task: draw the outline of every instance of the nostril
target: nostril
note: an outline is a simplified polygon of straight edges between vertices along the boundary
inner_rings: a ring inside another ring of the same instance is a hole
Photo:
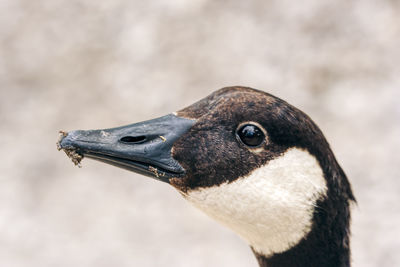
[[[145,141],[146,137],[147,136],[125,136],[120,139],[121,142],[128,143],[139,143]]]

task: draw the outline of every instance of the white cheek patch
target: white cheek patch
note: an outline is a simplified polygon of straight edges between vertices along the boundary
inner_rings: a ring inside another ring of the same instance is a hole
[[[255,170],[245,177],[240,178],[230,183],[226,183],[216,186],[189,191],[185,194],[185,198],[194,205],[222,224],[230,228],[251,245],[255,251],[266,256],[285,251],[297,244],[297,243],[311,231],[313,213],[317,200],[326,196],[327,186],[320,166],[315,157],[304,150],[292,148],[278,158]]]

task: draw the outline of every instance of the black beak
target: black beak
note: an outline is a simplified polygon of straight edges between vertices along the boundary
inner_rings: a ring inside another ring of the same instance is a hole
[[[58,144],[59,149],[64,149],[69,156],[86,157],[97,160],[141,174],[166,182],[173,177],[180,177],[184,175],[185,171],[179,163],[172,158],[172,147],[175,141],[179,138],[191,128],[195,121],[183,118],[171,114],[155,119],[121,127],[99,130],[92,130],[84,131],[82,130],[72,131],[64,135]]]

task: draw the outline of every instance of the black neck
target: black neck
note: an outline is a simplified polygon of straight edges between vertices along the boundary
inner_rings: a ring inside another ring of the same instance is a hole
[[[349,206],[349,201],[346,199],[336,198],[336,200],[325,201],[317,203],[318,207],[314,213],[313,220],[314,223],[311,232],[296,245],[287,251],[267,257],[254,252],[261,267],[322,267],[350,267],[349,226],[350,217]]]

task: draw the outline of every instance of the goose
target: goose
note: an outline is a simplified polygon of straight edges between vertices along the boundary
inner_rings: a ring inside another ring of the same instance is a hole
[[[223,225],[234,231],[250,246],[261,267],[321,266],[350,267],[350,205],[356,202],[349,182],[318,126],[303,112],[279,98],[265,92],[247,87],[236,86],[222,88],[201,100],[181,110],[159,118],[115,128],[96,130],[78,130],[67,133],[63,132],[57,145],[77,164],[85,157],[126,169],[170,184],[189,202]]]

